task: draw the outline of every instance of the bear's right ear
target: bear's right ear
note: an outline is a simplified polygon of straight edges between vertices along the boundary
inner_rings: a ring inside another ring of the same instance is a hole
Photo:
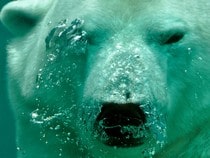
[[[54,0],[15,0],[17,1],[13,1],[4,6],[0,14],[0,19],[4,25],[8,28],[9,31],[16,35],[23,35],[31,30],[40,20],[46,13],[49,9],[50,8],[53,1]]]

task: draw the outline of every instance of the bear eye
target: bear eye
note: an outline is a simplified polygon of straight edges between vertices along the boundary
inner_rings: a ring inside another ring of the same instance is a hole
[[[184,33],[182,32],[176,32],[178,33],[168,34],[164,35],[163,39],[162,44],[168,45],[176,43],[183,39],[184,35]]]

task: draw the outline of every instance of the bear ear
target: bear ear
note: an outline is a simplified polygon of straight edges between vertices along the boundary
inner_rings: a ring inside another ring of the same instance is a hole
[[[30,31],[40,20],[46,13],[49,9],[51,5],[53,0],[15,0],[17,1],[13,1],[4,6],[0,14],[0,18],[3,24],[7,27],[9,31],[16,35],[23,35]]]

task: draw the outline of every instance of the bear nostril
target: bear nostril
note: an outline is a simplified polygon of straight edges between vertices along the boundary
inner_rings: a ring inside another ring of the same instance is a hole
[[[108,141],[105,141],[105,144],[111,145],[124,146],[131,146],[139,144],[143,143],[142,142],[142,136],[138,135],[135,134],[137,133],[141,133],[141,131],[146,130],[143,128],[145,128],[144,124],[146,123],[146,116],[145,114],[138,104],[130,103],[125,104],[111,103],[106,103],[102,105],[101,111],[96,119],[95,128],[99,134],[100,135],[104,135],[104,134],[109,138]]]

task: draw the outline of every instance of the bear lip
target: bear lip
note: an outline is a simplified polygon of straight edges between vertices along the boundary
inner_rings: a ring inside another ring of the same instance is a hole
[[[146,116],[145,114],[138,104],[130,103],[125,104],[111,103],[106,103],[102,105],[101,111],[96,119],[94,126],[96,130],[98,137],[98,139],[104,143],[105,144],[111,146],[126,147],[130,147],[139,145],[143,144],[144,140],[144,135],[142,134],[145,129],[144,125],[146,122]]]

